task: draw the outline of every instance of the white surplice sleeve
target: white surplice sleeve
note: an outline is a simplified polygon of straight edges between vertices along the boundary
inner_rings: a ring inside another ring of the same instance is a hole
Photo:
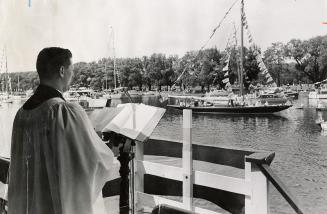
[[[111,171],[113,168],[113,154],[109,148],[103,143],[94,130],[84,110],[78,104],[64,103],[53,105],[50,112],[50,120],[48,138],[49,143],[46,147],[45,152],[47,167],[51,189],[53,196],[54,204],[58,205],[63,214],[88,214],[92,213],[92,205],[96,199],[104,185],[109,179]]]

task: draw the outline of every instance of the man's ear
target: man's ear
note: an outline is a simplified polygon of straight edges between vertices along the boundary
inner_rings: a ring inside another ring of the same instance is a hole
[[[63,78],[65,73],[64,70],[64,66],[61,66],[59,70],[59,75],[62,79]]]

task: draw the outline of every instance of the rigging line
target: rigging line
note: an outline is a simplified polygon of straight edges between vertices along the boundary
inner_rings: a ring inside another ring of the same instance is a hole
[[[211,34],[209,38],[201,48],[200,50],[203,50],[208,43],[212,38],[216,31],[221,25],[227,16],[230,12],[231,10],[237,2],[238,1],[240,0],[236,0],[231,6],[225,14],[224,16],[219,23],[218,26],[215,27]]]
[[[210,41],[217,30],[221,25],[222,23],[230,12],[231,10],[234,6],[239,0],[236,0],[231,6],[225,14],[221,21],[219,23],[217,27],[215,27],[209,38],[205,43],[200,49],[195,57],[196,60],[197,58],[202,50],[203,50],[208,43]],[[184,74],[187,69],[189,68],[190,64],[191,63],[187,63],[185,66],[185,67],[179,77],[177,78],[172,86],[173,88],[177,82],[178,81],[179,81]]]

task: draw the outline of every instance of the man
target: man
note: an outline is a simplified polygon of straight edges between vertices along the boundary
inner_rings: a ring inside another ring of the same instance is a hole
[[[113,155],[111,151],[96,134],[85,112],[79,105],[65,102],[61,92],[68,90],[73,74],[72,53],[67,49],[52,47],[43,49],[38,56],[36,66],[40,80],[40,84],[31,98],[18,111],[14,121],[12,137],[10,174],[8,196],[8,214],[15,214],[90,214],[94,213],[92,206],[109,176],[113,161]]]

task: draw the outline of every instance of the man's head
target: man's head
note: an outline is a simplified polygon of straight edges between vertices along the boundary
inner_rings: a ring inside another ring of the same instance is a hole
[[[48,85],[53,86],[62,91],[68,90],[72,77],[73,73],[72,54],[70,50],[57,47],[44,48],[44,49],[40,51],[37,58],[36,67],[40,80],[40,82]]]

